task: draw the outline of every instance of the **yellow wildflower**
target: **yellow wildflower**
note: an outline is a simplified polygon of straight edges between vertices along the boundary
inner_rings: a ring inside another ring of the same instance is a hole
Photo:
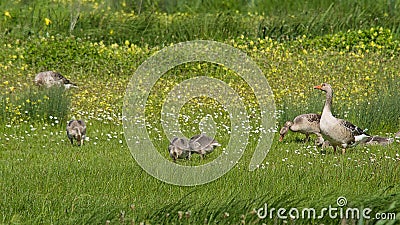
[[[6,11],[4,13],[5,16],[11,18],[11,16],[10,12]]]
[[[52,22],[49,18],[45,18],[45,20],[44,18],[46,26],[50,25]]]

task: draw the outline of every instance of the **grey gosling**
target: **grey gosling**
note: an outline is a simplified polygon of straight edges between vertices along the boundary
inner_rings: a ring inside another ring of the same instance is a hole
[[[221,146],[215,139],[205,135],[206,134],[200,134],[192,137],[189,141],[189,145],[191,152],[199,154],[203,159],[204,155],[211,153],[216,147]]]
[[[368,137],[365,141],[361,142],[366,145],[384,145],[382,146],[388,145],[394,142],[394,139],[392,138],[376,136],[370,136],[372,137]]]
[[[317,139],[315,142],[316,145],[321,145],[325,142],[320,132],[320,121],[321,115],[311,113],[309,114],[302,114],[294,118],[293,122],[291,121],[287,121],[281,129],[280,132],[280,136],[279,141],[281,142],[289,130],[293,132],[297,132],[302,133],[306,135],[304,142],[308,142],[310,134],[314,134],[317,135]]]
[[[175,163],[177,159],[186,158],[186,159],[190,159],[191,151],[190,153],[189,143],[187,139],[185,138],[181,138],[175,137],[170,143],[168,149],[170,156],[173,160]]]
[[[86,136],[86,126],[84,121],[82,120],[71,120],[68,124],[66,129],[67,133],[67,135],[72,145],[74,138],[77,142],[78,147],[79,146],[83,145],[84,140]]]

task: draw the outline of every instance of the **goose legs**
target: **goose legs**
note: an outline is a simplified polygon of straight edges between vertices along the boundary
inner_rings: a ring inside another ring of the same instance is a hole
[[[346,148],[342,148],[341,150],[343,155],[344,153],[345,155],[346,149]],[[334,153],[335,154],[336,154],[336,150],[337,146],[335,145],[333,145]]]
[[[309,140],[309,134],[308,133],[304,134],[306,135],[306,137],[304,141],[306,144]]]

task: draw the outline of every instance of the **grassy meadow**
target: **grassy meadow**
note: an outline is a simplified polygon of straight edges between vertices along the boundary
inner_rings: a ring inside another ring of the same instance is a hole
[[[350,121],[374,135],[393,137],[400,129],[400,10],[400,2],[395,0],[361,1],[291,1],[227,0],[115,1],[81,0],[21,1],[0,1],[0,151],[0,224],[399,224],[400,217],[400,139],[388,146],[357,146],[347,150],[346,154],[334,154],[332,148],[321,148],[314,146],[315,135],[309,143],[303,143],[304,135],[290,132],[281,143],[277,132],[265,160],[255,171],[249,171],[248,166],[258,142],[260,109],[255,95],[243,79],[233,71],[221,65],[205,62],[186,63],[170,70],[155,83],[146,105],[146,127],[154,145],[162,156],[170,160],[167,150],[169,141],[163,131],[161,109],[170,91],[185,80],[201,76],[219,79],[230,87],[243,99],[250,123],[248,144],[242,157],[231,171],[213,182],[191,187],[176,186],[162,182],[146,173],[132,157],[124,135],[122,110],[126,88],[136,69],[150,57],[165,47],[190,40],[212,40],[221,42],[245,52],[263,72],[274,94],[276,122],[274,130],[278,131],[284,122],[304,113],[321,113],[326,96],[312,87],[326,81],[334,88],[333,114]],[[217,126],[216,138],[222,145],[203,160],[196,154],[191,161],[179,160],[180,165],[201,165],[216,159],[228,144],[232,129],[248,129],[230,127],[229,111],[211,98],[194,98],[182,107],[179,117],[180,129],[189,137],[200,132],[199,123],[206,117],[212,118]],[[315,208],[317,212],[329,206],[338,207],[338,197],[347,198],[346,208],[371,208],[370,218],[343,220],[337,217],[307,218],[260,218],[256,212],[267,204],[269,208]],[[46,70],[58,71],[80,87],[67,90],[57,88],[43,89],[32,85],[36,73]],[[88,139],[82,147],[71,146],[65,131],[66,124],[72,118],[86,120]]]

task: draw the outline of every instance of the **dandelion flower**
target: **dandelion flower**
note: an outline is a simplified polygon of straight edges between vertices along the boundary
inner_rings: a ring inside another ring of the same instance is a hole
[[[45,20],[45,21],[46,26],[50,26],[48,25],[52,24],[52,21],[48,18],[43,19]]]

